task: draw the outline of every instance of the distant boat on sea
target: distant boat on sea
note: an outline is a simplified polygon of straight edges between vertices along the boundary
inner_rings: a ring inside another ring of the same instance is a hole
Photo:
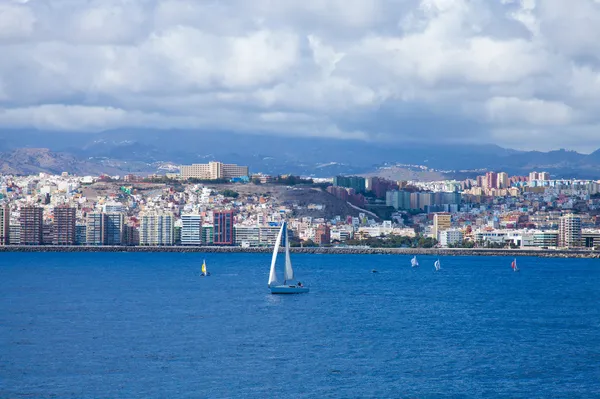
[[[511,265],[511,269],[512,268],[514,272],[519,272],[520,270],[517,265],[517,263],[516,258],[512,261]]]
[[[379,272],[375,269],[372,269],[371,272],[373,273],[377,273]]]
[[[199,275],[203,277],[207,276],[210,276],[210,272],[207,271],[206,264],[205,260],[203,260],[203,262],[201,270],[201,275]]]
[[[415,255],[411,260],[411,265],[413,268],[418,267],[419,267],[419,264],[417,259]]]
[[[284,221],[278,234],[273,253],[269,277],[268,286],[270,289],[272,294],[292,294],[309,293],[309,288],[304,286],[299,282],[288,285],[288,281],[294,281],[294,273],[291,262],[289,248],[289,241],[287,231],[287,223]],[[276,269],[276,263],[278,252],[284,235],[285,233],[285,263],[283,284],[278,284]]]
[[[442,268],[441,267],[439,259],[434,262],[434,264],[435,270],[438,271]]]

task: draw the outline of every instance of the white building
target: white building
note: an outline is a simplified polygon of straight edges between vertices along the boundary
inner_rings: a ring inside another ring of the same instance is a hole
[[[181,232],[181,245],[202,245],[202,217],[198,214],[187,214],[181,216],[182,227]]]
[[[220,162],[210,162],[207,164],[202,164],[182,165],[180,168],[182,179],[195,178],[205,180],[230,179],[249,175],[249,168],[246,166],[241,166],[234,164],[224,164]]]
[[[439,232],[439,244],[443,247],[449,247],[450,245],[454,245],[462,243],[464,238],[462,231],[457,229],[450,229],[444,230]]]
[[[165,245],[173,245],[174,241],[174,217],[172,213],[168,212],[145,212],[140,214],[140,228],[139,232],[140,240],[140,245],[158,246]]]

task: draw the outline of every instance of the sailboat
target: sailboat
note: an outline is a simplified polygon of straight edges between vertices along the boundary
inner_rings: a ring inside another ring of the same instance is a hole
[[[294,273],[291,262],[289,248],[289,243],[287,231],[287,223],[284,221],[278,234],[273,253],[269,277],[268,286],[270,289],[272,294],[293,294],[308,293],[310,288],[303,286],[301,282],[289,284],[290,281],[294,281]],[[276,267],[276,263],[278,252],[284,235],[285,233],[285,263],[283,284],[280,284],[277,279]]]
[[[201,275],[199,275],[203,277],[206,276],[210,276],[210,272],[207,272],[206,263],[204,259],[203,262],[201,270]]]
[[[441,269],[441,265],[439,259],[434,262],[434,264],[435,270],[438,271]]]
[[[418,267],[419,267],[419,264],[417,259],[415,255],[411,260],[411,265],[413,268]]]
[[[517,263],[516,258],[512,261],[511,265],[511,269],[512,268],[514,272],[519,272],[520,270],[517,265]]]

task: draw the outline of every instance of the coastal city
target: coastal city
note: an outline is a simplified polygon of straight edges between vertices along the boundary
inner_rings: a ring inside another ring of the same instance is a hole
[[[503,172],[488,172],[476,178],[462,181],[392,181],[378,177],[344,176],[317,179],[286,175],[274,176],[250,172],[248,167],[218,162],[180,166],[179,173],[147,176],[84,176],[39,174],[32,176],[0,175],[0,246],[211,246],[266,247],[274,245],[281,222],[288,221],[291,245],[298,247],[330,246],[338,247],[415,248],[596,249],[600,249],[600,181],[553,179],[548,173],[532,171],[528,176],[511,176]]]

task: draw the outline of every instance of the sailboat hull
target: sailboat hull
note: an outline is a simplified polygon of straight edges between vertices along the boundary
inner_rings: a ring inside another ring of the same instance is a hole
[[[306,293],[310,292],[308,287],[301,287],[294,285],[281,285],[279,286],[273,286],[269,287],[271,291],[272,294],[297,294]]]

